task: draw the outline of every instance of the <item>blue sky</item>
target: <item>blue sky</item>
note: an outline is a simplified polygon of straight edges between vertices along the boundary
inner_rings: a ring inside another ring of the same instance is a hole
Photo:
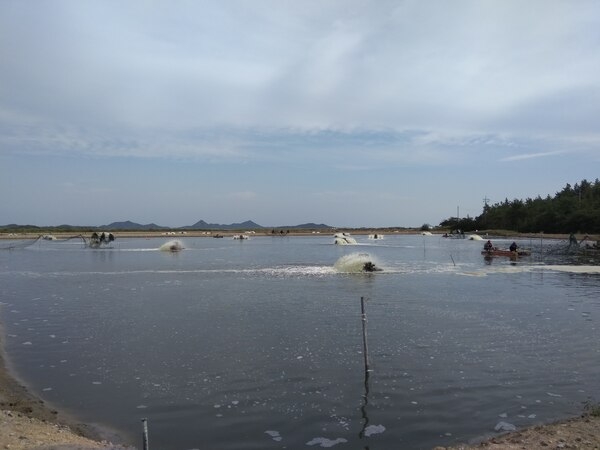
[[[567,184],[600,177],[600,2],[537,0],[435,1],[271,0],[241,1],[41,1],[0,0],[0,223],[101,225],[123,220],[177,227],[190,225],[201,219],[221,224],[249,220],[268,226],[317,222],[341,227],[418,226],[456,215],[480,215],[485,197],[493,204],[508,199],[553,195]]]

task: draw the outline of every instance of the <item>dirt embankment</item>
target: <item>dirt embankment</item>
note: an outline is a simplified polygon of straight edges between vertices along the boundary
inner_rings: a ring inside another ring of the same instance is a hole
[[[450,447],[437,447],[433,450],[471,450],[478,449],[501,450],[539,450],[562,449],[600,450],[600,417],[587,414],[581,417],[546,425],[536,426],[522,430],[515,431],[498,437],[494,437],[480,443],[471,445],[461,445]]]

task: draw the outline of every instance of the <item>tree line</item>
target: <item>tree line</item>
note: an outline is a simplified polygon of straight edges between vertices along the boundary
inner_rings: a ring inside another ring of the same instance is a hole
[[[537,233],[541,232],[552,233],[600,233],[600,180],[597,179],[592,183],[584,179],[573,185],[568,184],[551,198],[550,194],[545,198],[538,197],[534,198],[507,200],[491,205],[484,205],[482,214],[474,218],[468,217],[464,218],[452,217],[441,222],[440,226],[467,231],[498,229]]]

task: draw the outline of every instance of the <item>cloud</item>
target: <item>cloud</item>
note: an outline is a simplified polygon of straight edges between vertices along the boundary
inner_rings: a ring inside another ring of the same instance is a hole
[[[600,7],[593,2],[581,2],[576,9],[565,4],[534,2],[455,3],[433,2],[426,9],[418,2],[330,2],[326,8],[316,2],[290,3],[263,1],[249,6],[243,2],[195,4],[181,1],[172,9],[155,2],[150,8],[133,2],[116,8],[113,2],[60,2],[33,6],[14,4],[3,6],[2,35],[3,76],[2,105],[17,112],[31,114],[49,122],[55,120],[87,127],[144,129],[158,127],[171,130],[218,126],[233,127],[326,129],[355,128],[425,129],[483,131],[480,127],[493,128],[495,117],[513,112],[526,101],[546,98],[558,90],[568,93],[561,101],[569,101],[569,91],[598,89],[600,64],[595,55],[599,39],[594,16]]]
[[[389,0],[370,2],[363,0],[301,1],[261,0],[146,2],[56,0],[36,2],[0,1],[0,159],[27,167],[29,162],[58,157],[72,169],[93,171],[100,161],[107,164],[116,185],[129,186],[129,171],[115,174],[115,167],[148,167],[153,164],[203,171],[205,177],[198,181],[192,175],[183,188],[205,193],[207,175],[221,192],[257,193],[253,201],[266,214],[272,204],[261,200],[268,180],[300,199],[307,186],[319,191],[344,190],[358,178],[374,185],[385,179],[387,190],[416,188],[422,194],[435,175],[437,184],[451,186],[455,198],[461,183],[469,185],[459,193],[472,196],[479,207],[481,194],[473,194],[472,185],[487,183],[487,196],[505,197],[506,184],[494,187],[476,176],[491,161],[533,162],[543,157],[563,179],[578,176],[600,159],[600,130],[596,121],[600,113],[600,3],[594,0],[580,0],[576,8],[565,2],[507,0],[502,2]],[[163,189],[181,176],[160,168],[160,176],[148,181],[147,189]],[[530,174],[512,187],[519,196],[521,191],[538,190],[551,176],[538,181]],[[436,208],[433,192],[422,206],[410,204],[410,211]],[[325,203],[303,207],[329,213]],[[243,195],[229,202],[245,207]],[[286,184],[277,179],[276,173],[286,173]],[[134,192],[126,203],[136,202]]]
[[[502,162],[518,161],[532,159],[541,158],[558,155],[567,153],[563,151],[553,151],[551,152],[543,152],[537,153],[521,154],[503,158],[499,160]]]

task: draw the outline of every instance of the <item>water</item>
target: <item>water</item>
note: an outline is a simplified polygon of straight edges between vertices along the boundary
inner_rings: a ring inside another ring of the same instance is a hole
[[[118,239],[110,249],[91,250],[74,241],[40,242],[26,248],[0,252],[0,317],[4,325],[6,350],[19,375],[46,401],[87,421],[114,427],[133,444],[141,445],[141,417],[148,417],[151,447],[165,449],[252,449],[311,448],[428,449],[490,435],[500,421],[523,427],[578,414],[584,401],[600,401],[600,267],[587,261],[574,265],[545,248],[543,262],[539,254],[540,241],[520,241],[521,246],[534,248],[533,256],[515,263],[500,257],[486,262],[480,254],[482,243],[433,237],[389,235],[376,241],[357,235],[359,246],[335,246],[331,236],[291,237],[257,237],[247,240],[180,237],[185,250],[175,253],[157,250],[169,239]],[[368,341],[372,371],[365,379],[359,298],[367,297]],[[355,273],[366,259],[374,262],[383,272]]]

